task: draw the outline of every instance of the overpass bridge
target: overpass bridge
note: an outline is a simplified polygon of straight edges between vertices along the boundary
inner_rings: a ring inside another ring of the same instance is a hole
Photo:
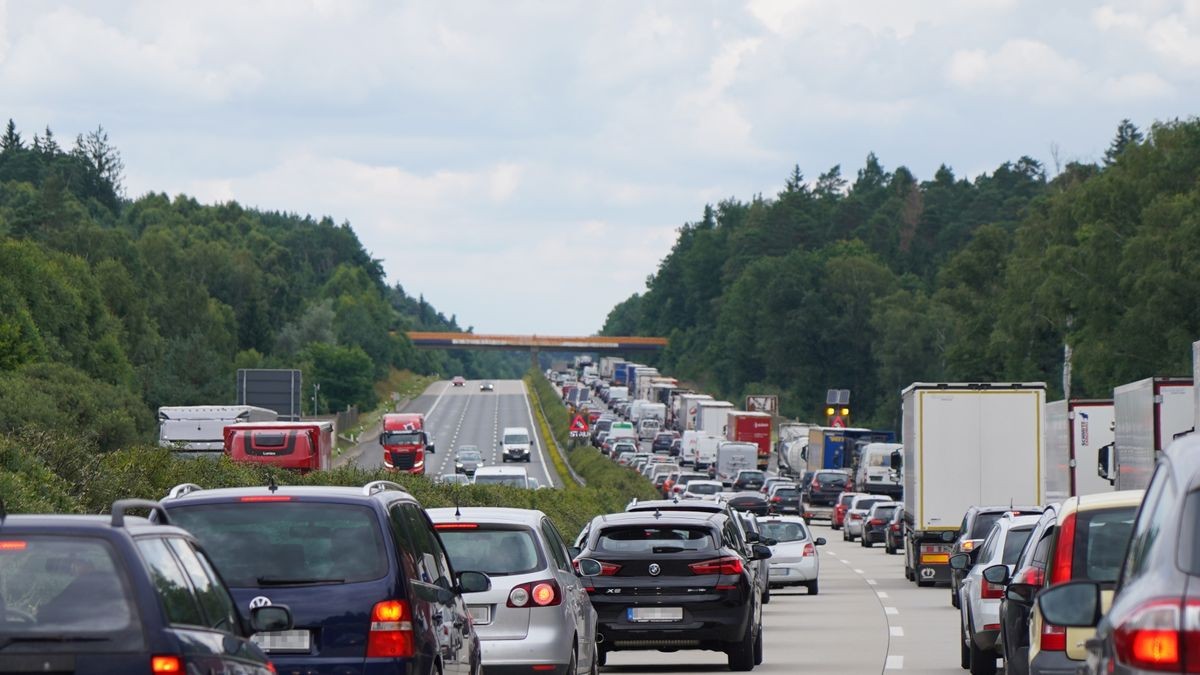
[[[586,337],[562,336],[475,334],[471,333],[410,331],[406,334],[415,347],[425,349],[529,350],[536,368],[538,352],[542,351],[555,352],[583,352],[607,354],[660,351],[668,345],[668,339],[659,337],[590,336]]]

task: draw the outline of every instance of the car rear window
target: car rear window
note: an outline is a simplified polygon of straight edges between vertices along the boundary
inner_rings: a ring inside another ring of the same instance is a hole
[[[600,533],[596,547],[598,551],[651,554],[690,551],[711,551],[716,549],[712,533],[709,529],[666,525],[649,525],[647,526],[624,526],[604,529]]]
[[[776,540],[781,543],[799,541],[808,539],[808,533],[802,524],[794,522],[780,521],[759,522],[762,537]]]
[[[837,473],[818,473],[816,476],[818,483],[823,486],[836,486],[845,484],[847,478],[845,474]]]
[[[478,485],[504,485],[521,488],[528,488],[528,483],[526,477],[521,475],[511,474],[493,474],[479,475],[477,472],[474,483]]]
[[[221,504],[203,504],[175,507],[170,510],[172,520],[198,538],[230,587],[246,587],[351,583],[378,579],[386,574],[388,565],[381,532],[375,514],[367,507],[350,504],[295,501]]]
[[[1016,564],[1024,547],[1028,540],[1033,530],[1033,526],[1026,528],[1016,528],[1010,529],[1005,540],[1002,560],[1001,562],[1005,564]]]
[[[880,507],[875,510],[875,517],[879,519],[890,520],[895,511],[898,506],[890,506],[886,507]]]
[[[718,493],[721,489],[720,486],[713,484],[698,484],[694,485],[689,483],[685,491],[694,494],[710,495]]]
[[[991,530],[993,526],[1002,516],[1002,512],[985,512],[977,515],[972,526],[969,539],[981,539],[985,538]]]
[[[57,537],[37,535],[0,538],[0,605],[6,613],[0,618],[0,634],[49,634],[54,635],[111,634],[129,630],[135,622],[136,612],[130,599],[124,575],[117,566],[110,546],[102,540],[82,537]]]
[[[853,509],[858,510],[867,511],[878,502],[887,501],[883,499],[863,499],[858,501],[858,503],[853,505]]]
[[[777,488],[774,494],[779,497],[784,498],[792,498],[797,496],[798,492],[796,488],[792,487],[785,488]]]
[[[840,500],[840,504],[844,506],[850,506],[853,501],[855,495],[843,495]]]
[[[1136,506],[1109,509],[1077,512],[1076,517],[1074,547],[1072,565],[1072,578],[1104,582],[1115,582],[1117,578],[1131,534]]]
[[[452,567],[457,571],[475,571],[497,576],[529,573],[546,567],[530,529],[481,525],[477,528],[465,529],[448,529],[442,525],[435,525],[450,558]]]

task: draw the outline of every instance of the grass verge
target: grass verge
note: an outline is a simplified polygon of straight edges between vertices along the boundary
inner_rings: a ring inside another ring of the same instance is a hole
[[[550,457],[562,484],[569,489],[580,487],[567,467],[559,448],[564,447],[558,436],[551,428],[547,420],[541,397],[532,380],[539,376],[535,373],[525,375],[524,381],[531,400],[531,407],[538,424],[538,430],[542,446]]]

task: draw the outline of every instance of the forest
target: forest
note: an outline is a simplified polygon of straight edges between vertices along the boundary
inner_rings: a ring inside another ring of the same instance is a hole
[[[131,200],[124,195],[122,157],[101,126],[64,145],[49,127],[27,139],[10,119],[0,139],[0,434],[30,426],[75,432],[103,451],[153,439],[157,406],[233,403],[236,368],[302,368],[305,383],[321,383],[318,412],[376,405],[373,385],[394,369],[475,377],[520,377],[528,357],[493,353],[416,351],[405,335],[406,330],[463,331],[458,322],[385,280],[382,263],[367,252],[348,223],[278,211],[249,210],[233,202],[205,206],[189,196],[149,193]]]
[[[851,180],[837,165],[809,181],[797,166],[775,198],[730,199],[705,208],[699,220],[682,225],[673,248],[647,280],[646,289],[612,308],[603,333],[668,336],[671,344],[651,365],[735,402],[747,394],[778,394],[783,415],[819,422],[827,388],[851,389],[851,423],[899,428],[899,391],[914,381],[1044,381],[1051,401],[1064,396],[1064,354],[1071,351],[1070,397],[1109,398],[1113,386],[1149,376],[1191,374],[1191,345],[1200,335],[1200,119],[1157,122],[1144,132],[1127,120],[1121,122],[1100,163],[1068,162],[1049,175],[1043,164],[1024,156],[968,180],[944,165],[925,181],[901,165],[890,171],[872,153]]]

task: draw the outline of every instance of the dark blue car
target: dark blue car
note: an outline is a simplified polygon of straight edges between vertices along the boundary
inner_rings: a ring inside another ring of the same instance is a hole
[[[177,486],[163,502],[173,521],[188,529],[205,545],[241,608],[285,604],[291,608],[295,626],[290,630],[255,636],[282,674],[331,675],[362,674],[475,675],[480,672],[480,645],[461,593],[487,590],[491,583],[483,573],[453,571],[440,540],[426,514],[414,497],[396,483],[378,480],[361,488],[304,486],[239,488],[202,490],[193,485]]]
[[[291,627],[290,614],[284,605],[238,612],[227,588],[200,546],[187,532],[167,524],[160,511],[158,524],[124,514],[128,508],[161,508],[154,502],[127,500],[114,503],[112,516],[16,515],[5,517],[0,506],[0,673],[47,672],[86,675],[120,675],[146,673],[235,673],[263,675],[274,672],[264,652],[247,638],[253,630],[282,631]]]

